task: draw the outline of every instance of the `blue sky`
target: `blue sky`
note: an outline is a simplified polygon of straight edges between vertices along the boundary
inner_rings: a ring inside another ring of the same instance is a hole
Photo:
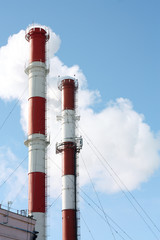
[[[94,239],[144,239],[149,240],[160,239],[160,234],[146,217],[138,206],[138,212],[147,220],[148,227],[134,209],[137,206],[133,200],[133,207],[123,194],[131,195],[122,186],[123,192],[117,187],[114,181],[105,176],[106,172],[100,165],[101,156],[96,151],[100,152],[120,177],[136,199],[147,212],[160,230],[159,220],[160,212],[159,207],[160,203],[159,184],[160,176],[159,133],[160,113],[159,108],[160,96],[159,92],[160,66],[160,19],[159,14],[160,4],[159,0],[93,0],[27,1],[5,1],[1,2],[0,24],[1,28],[0,47],[0,65],[3,69],[0,73],[1,88],[0,93],[0,157],[2,172],[0,180],[2,184],[0,202],[6,206],[7,201],[13,200],[12,207],[16,209],[27,209],[27,149],[23,143],[26,138],[25,127],[25,116],[27,89],[23,95],[25,88],[19,85],[26,59],[18,53],[13,64],[9,61],[10,56],[14,59],[12,49],[7,45],[9,37],[15,34],[21,42],[24,32],[20,30],[25,30],[29,24],[38,23],[50,27],[57,36],[51,40],[57,47],[58,51],[53,50],[50,65],[51,70],[49,77],[50,82],[49,97],[50,104],[49,111],[48,130],[53,142],[49,150],[49,159],[53,155],[57,133],[55,127],[61,125],[53,121],[59,109],[55,94],[57,83],[56,75],[64,73],[75,74],[80,78],[79,105],[81,118],[80,125],[80,132],[84,139],[84,149],[80,155],[82,178],[80,196],[81,216],[81,239],[85,240]],[[50,172],[54,169],[50,182],[50,204],[55,202],[49,211],[48,239],[61,239],[61,198],[55,201],[61,192],[61,189],[56,188],[56,177],[60,177],[61,171],[50,161]],[[110,227],[113,223],[109,220],[109,225],[96,213],[97,209],[95,203],[100,205],[91,183],[93,183],[104,210],[112,218],[126,231],[130,238],[123,234],[123,238]],[[133,147],[133,141],[138,150],[132,156]],[[86,163],[90,176],[86,173],[83,159]],[[2,51],[2,46],[6,46],[6,56]],[[94,201],[92,202],[84,195],[83,191]],[[21,83],[27,83],[27,75]],[[23,101],[16,102],[21,95]],[[25,159],[17,171],[16,167]],[[140,136],[135,134],[138,127]],[[5,56],[4,62],[1,56]],[[57,90],[58,100],[60,96]],[[15,41],[12,36],[11,42]],[[59,155],[59,166],[61,158]],[[20,58],[23,62],[19,63]]]

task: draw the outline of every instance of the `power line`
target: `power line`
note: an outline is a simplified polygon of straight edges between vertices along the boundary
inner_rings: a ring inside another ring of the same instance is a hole
[[[124,233],[123,234],[127,236],[130,240],[134,240],[118,225],[105,211],[105,214],[109,220],[113,222],[111,223],[114,223],[117,228],[119,228],[120,231]],[[88,200],[89,198],[91,202],[101,211],[103,210],[88,196],[80,186],[79,188],[84,195],[87,196]],[[80,197],[83,199],[84,199],[85,203],[86,201],[90,207],[91,206],[92,210],[93,208],[95,212],[105,221],[107,220],[99,213],[88,203],[85,198],[83,198],[81,194],[80,193]],[[61,171],[61,169],[51,158],[51,160],[57,168]],[[112,226],[112,227],[116,233],[124,239],[116,229]],[[69,180],[73,181],[72,179]]]
[[[0,183],[0,187],[2,187],[10,178],[22,164],[26,159],[28,156],[28,154],[20,163],[9,175],[1,185]]]
[[[56,199],[49,205],[48,210],[53,206],[55,205],[55,204],[61,196],[62,194],[61,192]]]
[[[97,192],[95,188],[91,178],[88,170],[84,161],[82,157],[82,153],[81,156],[81,157],[87,173],[90,180],[92,186],[94,190],[96,196],[100,205],[101,209],[103,213],[107,224],[109,228],[114,239],[115,240],[116,240],[114,233],[110,224],[108,218],[105,213],[104,210],[103,206],[102,205]]]
[[[118,175],[110,165],[100,152],[92,142],[87,135],[83,132],[87,137],[93,146],[93,147],[90,145],[88,141],[84,138],[94,153],[101,163],[104,168],[106,169],[109,174],[113,179],[115,182],[119,187],[126,198],[130,203],[148,228],[152,233],[157,240],[159,240],[158,236],[156,234],[148,223],[136,207],[131,200],[127,195],[121,186],[120,183],[124,186],[126,190],[132,198],[139,206],[141,210],[142,210],[145,215],[150,221],[156,229],[160,232],[160,231],[157,226],[149,216],[143,208],[133,196],[126,186],[119,177]],[[98,153],[105,162],[109,168],[109,169],[106,167],[100,158],[97,154]],[[114,178],[116,177],[118,180],[118,181]],[[97,153],[95,151],[96,149]],[[94,150],[93,148],[94,146]],[[113,175],[114,173],[114,177]],[[82,129],[81,130],[82,132]]]
[[[118,225],[105,211],[105,214],[116,227],[122,232],[123,232],[123,234],[127,236],[130,240],[134,240]],[[80,188],[81,192],[96,206],[101,212],[102,210],[95,202],[91,197],[90,199],[90,196],[84,192],[82,188]],[[105,218],[96,210],[95,209],[89,202],[88,204],[88,201],[83,197],[81,196],[83,195],[80,195],[81,197],[93,210],[105,221]]]
[[[95,237],[94,239],[93,235],[86,222],[84,219],[84,216],[83,218],[82,213],[80,213],[82,219],[86,226],[86,228],[87,228],[89,233],[90,233],[92,239],[95,240]]]
[[[13,112],[16,107],[20,101],[28,87],[28,85],[24,90],[22,94],[15,103],[10,112],[9,112],[0,126],[0,130],[1,130],[9,118],[10,116]]]
[[[21,192],[25,186],[27,182],[28,178],[26,178],[25,182],[21,187],[15,197],[13,201],[12,200],[12,205],[14,203]]]
[[[93,211],[101,217],[103,221],[107,221],[106,220],[93,206],[83,197],[81,196],[83,195],[80,195],[83,200],[87,203],[89,207],[91,207]],[[123,230],[121,227],[119,227],[119,225],[114,222],[116,221],[112,221],[114,220],[105,213],[110,220],[119,228],[119,230],[121,230],[121,232],[125,235],[126,235],[127,238],[131,240],[134,240],[124,231]],[[120,237],[125,240],[125,238],[120,234],[118,230],[114,229],[116,228],[112,225],[111,225],[116,234],[120,236],[118,237]],[[99,207],[99,206],[97,207],[101,210]]]
[[[84,134],[89,140],[96,151],[96,153],[93,149],[85,138],[84,138],[97,157],[100,161],[103,166],[107,171],[109,174],[113,179],[117,185],[118,185],[122,192],[133,207],[143,221],[152,233],[156,238],[157,240],[158,238],[157,236],[149,224],[145,219],[141,213],[140,212],[135,205],[127,195],[123,189],[122,186],[124,187],[129,194],[130,196],[135,202],[139,207],[145,216],[152,224],[158,231],[159,232],[160,232],[159,228],[157,226],[151,218],[143,208],[133,195],[129,190],[127,187],[122,181],[118,175],[108,162],[106,160],[101,153],[92,142],[90,139],[80,127],[81,130]],[[98,153],[105,162],[107,164],[108,168],[106,167],[97,154]],[[56,94],[54,92],[54,95],[58,98]],[[59,101],[61,102],[62,101],[58,99],[58,101]],[[110,169],[111,171],[108,170]]]

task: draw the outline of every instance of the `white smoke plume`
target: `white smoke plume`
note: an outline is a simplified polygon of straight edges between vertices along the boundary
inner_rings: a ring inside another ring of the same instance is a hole
[[[48,103],[47,107],[48,121],[48,132],[50,136],[50,145],[48,149],[48,157],[51,188],[51,196],[56,197],[61,188],[61,156],[55,154],[55,143],[61,139],[61,134],[60,130],[61,126],[56,120],[56,115],[60,114],[61,104],[61,93],[57,87],[58,75],[62,76],[66,75],[75,76],[79,81],[79,93],[78,101],[81,118],[79,125],[79,131],[84,139],[84,145],[80,155],[80,184],[83,186],[89,183],[89,178],[83,162],[84,161],[90,175],[98,191],[114,193],[121,190],[111,176],[115,173],[108,174],[107,170],[109,164],[119,177],[125,184],[130,191],[139,187],[141,183],[148,180],[159,166],[160,162],[160,157],[158,153],[160,146],[159,142],[152,132],[149,126],[145,123],[143,115],[139,114],[134,110],[131,102],[127,99],[122,98],[111,101],[101,112],[97,113],[94,110],[94,103],[100,99],[100,94],[97,90],[93,91],[87,88],[87,81],[79,66],[75,65],[71,67],[66,66],[55,54],[58,50],[60,46],[60,38],[50,28],[50,38],[48,48],[50,63],[50,72],[48,76],[48,85],[47,89]],[[0,48],[0,76],[1,80],[0,97],[3,100],[19,99],[21,110],[21,123],[23,131],[27,134],[27,115],[28,77],[24,72],[29,56],[29,45],[25,38],[25,31],[23,29],[18,33],[9,37],[7,45]]]
[[[144,116],[135,112],[131,103],[128,99],[121,98],[107,104],[109,105],[104,110],[97,114],[89,108],[82,111],[81,124],[85,130],[84,138],[88,141],[88,136],[90,136],[89,146],[86,144],[83,149],[84,160],[89,167],[88,168],[98,190],[105,192],[115,192],[121,190],[117,184],[120,184],[122,189],[126,189],[120,182],[116,175],[120,176],[119,177],[129,190],[133,190],[140,186],[140,183],[147,181],[148,179],[158,167],[160,158],[158,152],[160,147],[159,140],[154,136],[149,127],[144,121]],[[82,177],[84,183],[86,183],[87,176]]]

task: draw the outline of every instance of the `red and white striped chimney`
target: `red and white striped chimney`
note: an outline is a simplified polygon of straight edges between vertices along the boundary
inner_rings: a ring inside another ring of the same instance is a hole
[[[76,116],[75,107],[75,101],[76,91],[78,87],[78,84],[76,79],[70,77],[66,77],[62,79],[59,88],[62,92],[62,114],[59,118],[62,122],[62,143],[58,144],[56,149],[57,153],[62,152],[62,240],[78,240],[78,233],[77,228],[78,230],[77,219],[77,161],[77,154],[80,150],[82,146],[82,139],[77,137],[75,132],[76,126],[76,120],[79,120]]]
[[[36,228],[35,230],[39,232],[38,237],[39,240],[46,240],[45,222],[46,202],[45,195],[46,197],[46,187],[45,180],[46,182],[45,165],[45,153],[47,144],[46,137],[46,125],[45,121],[46,117],[45,115],[46,97],[46,76],[48,72],[46,65],[46,43],[50,37],[44,28],[38,27],[31,27],[27,32],[25,36],[26,40],[30,42],[30,59],[28,67],[26,68],[26,72],[29,77],[29,97],[28,102],[29,106],[28,127],[28,139],[25,143],[29,149],[29,170],[28,174],[29,180],[29,196],[28,203],[29,215],[33,215],[36,220]]]

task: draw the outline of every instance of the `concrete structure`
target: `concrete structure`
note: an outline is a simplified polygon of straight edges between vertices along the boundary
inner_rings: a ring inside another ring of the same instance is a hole
[[[63,77],[60,83],[59,88],[62,92],[62,115],[57,118],[62,121],[62,142],[56,146],[57,153],[62,152],[62,240],[77,240],[79,235],[78,230],[78,223],[77,192],[77,155],[82,147],[82,139],[76,136],[76,120],[78,120],[78,117],[76,117],[75,103],[76,91],[78,87],[78,83],[76,79],[69,77]]]
[[[9,211],[5,209],[2,209],[0,205],[0,240],[29,240],[33,239],[35,226],[36,220],[29,217],[23,216],[20,214]],[[21,213],[25,213],[22,211],[18,212]]]
[[[46,188],[45,159],[45,155],[47,143],[46,138],[46,118],[45,114],[46,110],[46,76],[48,72],[46,65],[46,43],[49,39],[49,35],[46,30],[40,27],[30,27],[26,33],[26,39],[30,44],[30,59],[28,67],[26,68],[26,72],[29,77],[29,97],[28,102],[29,106],[28,131],[28,139],[25,143],[29,149],[29,171],[28,175],[29,179],[29,198],[28,203],[29,215],[33,215],[33,217],[37,220],[36,225],[36,229],[39,233],[38,236],[38,240],[45,240],[46,238],[45,222],[46,204]]]

